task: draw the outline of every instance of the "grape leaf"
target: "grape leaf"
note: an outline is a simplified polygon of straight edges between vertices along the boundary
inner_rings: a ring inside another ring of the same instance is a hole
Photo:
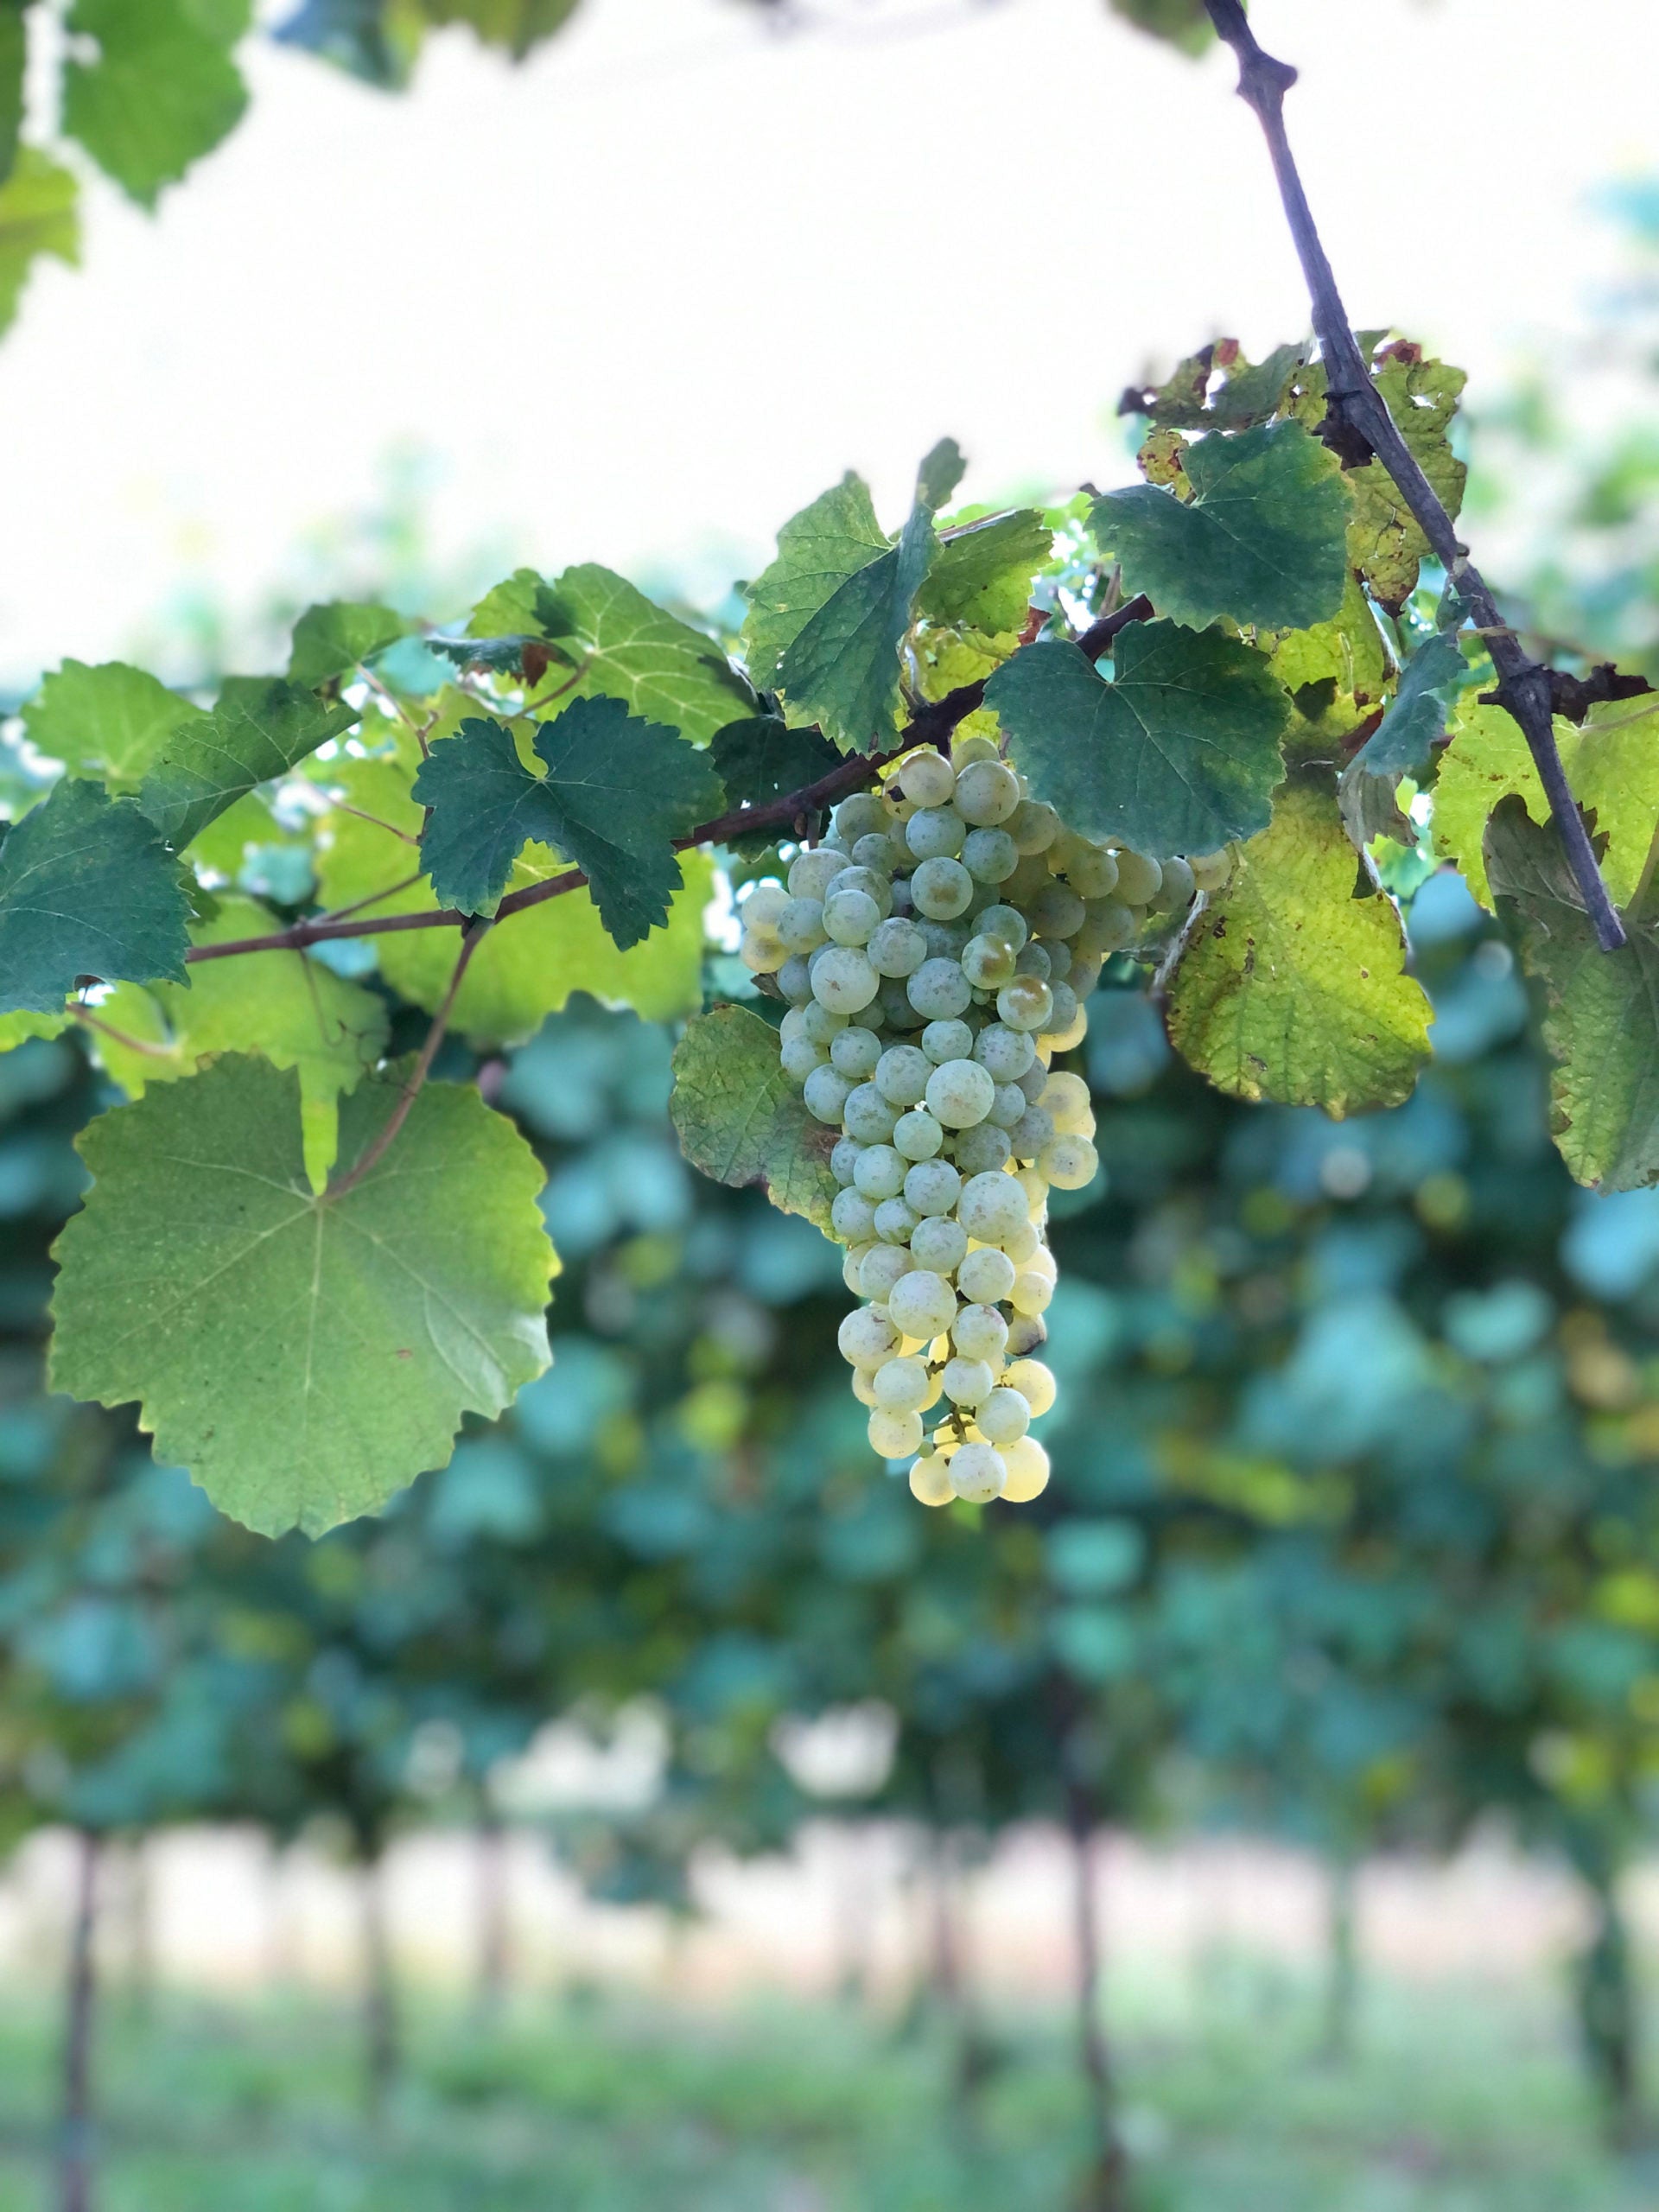
[[[1218,630],[1192,631],[1167,620],[1128,626],[1115,642],[1115,681],[1105,683],[1075,645],[1049,642],[1025,647],[990,677],[985,696],[1007,732],[1011,756],[1029,779],[1033,796],[1056,807],[1068,824],[1087,837],[1117,836],[1148,854],[1207,853],[1265,827],[1271,816],[1270,795],[1283,774],[1278,744],[1288,718],[1288,701],[1262,655]]]
[[[1444,739],[1449,705],[1471,673],[1453,632],[1441,632],[1423,642],[1405,664],[1395,696],[1386,709],[1379,727],[1355,756],[1353,765],[1377,776],[1420,776],[1428,764],[1432,748]]]
[[[872,750],[895,737],[899,702],[899,649],[911,624],[916,596],[938,549],[932,520],[934,506],[960,477],[962,460],[952,441],[942,441],[922,462],[911,514],[897,543],[847,578],[797,631],[777,666],[777,685],[790,721],[815,721],[843,751]]]
[[[712,893],[712,866],[705,855],[689,851],[680,860],[686,884],[672,900],[667,925],[625,953],[616,948],[586,890],[569,892],[516,915],[485,938],[474,956],[456,1001],[453,1027],[480,1046],[522,1042],[578,990],[658,1020],[679,1019],[702,1005],[702,911]],[[399,760],[345,761],[331,777],[351,804],[376,817],[372,823],[343,812],[327,817],[327,843],[318,857],[321,895],[331,907],[369,898],[408,879],[417,857],[393,831],[419,834],[423,813],[410,796],[411,771]],[[455,932],[432,929],[372,938],[383,975],[399,994],[433,1012],[443,998],[454,965]],[[563,872],[569,863],[544,846],[531,844],[521,855],[505,887],[515,892]],[[433,911],[438,904],[423,878],[375,901],[369,912],[378,914]]]
[[[1384,348],[1372,372],[1399,429],[1450,516],[1457,518],[1468,471],[1451,446],[1449,432],[1466,378],[1464,372],[1424,356],[1416,346],[1402,343]],[[1355,505],[1349,535],[1349,556],[1383,606],[1398,609],[1416,586],[1421,562],[1430,554],[1427,542],[1382,463],[1375,459],[1347,474]]]
[[[63,73],[63,127],[137,202],[152,208],[162,187],[181,178],[195,161],[216,146],[240,119],[247,102],[247,90],[229,52],[246,26],[251,9],[235,0],[213,10],[184,0],[76,0],[67,20],[70,31],[97,41],[98,59],[87,62],[72,53]]]
[[[850,471],[842,480],[787,522],[779,532],[777,559],[745,590],[750,607],[743,626],[745,656],[753,680],[764,690],[776,689],[782,658],[807,622],[850,577],[888,550],[890,543],[877,522],[868,486]]]
[[[29,0],[0,0],[0,185],[10,175],[18,153],[24,110],[27,33],[25,10]]]
[[[1141,30],[1166,41],[1190,54],[1200,54],[1211,43],[1215,35],[1203,0],[1109,0],[1113,10]]]
[[[203,1058],[225,1052],[257,1053],[280,1069],[296,1067],[300,1076],[305,1161],[312,1188],[321,1189],[336,1153],[337,1099],[375,1066],[387,1048],[388,1015],[385,1000],[297,952],[274,951],[242,960],[192,963],[188,988],[163,983],[145,991],[123,983],[97,1011],[103,1027],[92,1033],[93,1050],[114,1079],[135,1098],[150,1084],[194,1074]],[[250,898],[221,897],[211,919],[191,932],[195,944],[208,944],[270,933],[281,926],[272,912]],[[147,1049],[136,1050],[122,1044],[121,1036],[130,1036]]]
[[[744,1007],[726,1004],[691,1020],[675,1052],[670,1110],[685,1156],[704,1174],[733,1188],[758,1184],[779,1209],[803,1216],[827,1232],[837,1186],[828,1160],[839,1133],[809,1115],[797,1085],[779,1065],[778,1033],[770,1024]]]
[[[1281,411],[1292,384],[1304,367],[1309,348],[1305,345],[1285,345],[1274,349],[1259,364],[1251,364],[1235,339],[1221,339],[1181,361],[1162,387],[1131,388],[1122,395],[1118,412],[1145,414],[1154,423],[1173,429],[1220,428],[1240,431],[1268,422]]]
[[[656,605],[620,575],[595,563],[567,568],[537,601],[535,626],[577,676],[568,696],[574,700],[596,696],[621,700],[632,713],[652,722],[669,725],[696,744],[705,744],[718,728],[753,706],[747,687],[712,639]]]
[[[731,723],[714,735],[709,755],[725,788],[727,810],[760,805],[809,787],[839,765],[841,756],[823,735],[810,728],[792,728],[779,716],[760,716]],[[753,833],[763,844],[775,838],[779,831]],[[739,845],[753,840],[729,839]]]
[[[344,675],[412,631],[416,625],[390,608],[373,603],[335,601],[311,605],[300,617],[293,630],[288,681],[311,690],[333,677]]]
[[[1271,825],[1242,849],[1230,880],[1198,915],[1170,988],[1167,1020],[1171,1040],[1186,1060],[1224,1091],[1249,1099],[1319,1106],[1337,1118],[1370,1108],[1399,1103],[1409,1094],[1428,1050],[1429,1003],[1418,982],[1404,972],[1405,944],[1397,909],[1388,897],[1354,898],[1355,856],[1331,793],[1316,782],[1287,783],[1277,799]]]
[[[549,1362],[543,1309],[556,1261],[537,1202],[544,1174],[528,1143],[471,1088],[430,1083],[420,1092],[395,1143],[359,1185],[340,1196],[314,1194],[305,1179],[298,1073],[230,1054],[190,1080],[161,1086],[93,1121],[77,1141],[94,1180],[85,1205],[58,1239],[52,1387],[112,1406],[137,1399],[160,1459],[184,1465],[220,1510],[268,1535],[297,1526],[312,1535],[377,1510],[422,1471],[447,1463],[463,1414],[495,1417]],[[392,1113],[399,1090],[388,1082],[364,1086],[340,1109],[342,1158],[358,1159]]]
[[[0,1015],[0,1053],[10,1052],[23,1043],[57,1036],[67,1027],[72,1017],[67,1013],[16,1012]]]
[[[1333,618],[1341,605],[1346,575],[1349,502],[1337,457],[1297,423],[1287,419],[1227,436],[1211,435],[1186,449],[1183,466],[1195,496],[1187,503],[1152,485],[1137,486],[1098,498],[1090,510],[1090,526],[1103,551],[1121,561],[1127,589],[1148,594],[1159,612],[1198,627],[1220,617],[1269,628],[1301,627]]]
[[[43,802],[11,827],[0,847],[0,1012],[59,1010],[81,976],[139,982],[183,979],[188,908],[177,864],[152,824],[131,799],[111,799],[99,785],[65,777]]]
[[[536,46],[556,34],[574,12],[579,0],[422,0],[423,11],[434,25],[467,24],[483,43],[505,48],[517,60],[524,60]]]
[[[545,778],[531,774],[522,764],[511,731],[498,721],[474,716],[462,722],[455,735],[433,747],[416,779],[411,796],[429,812],[420,849],[438,899],[468,913],[494,911],[519,851],[530,841],[554,846],[583,871],[606,928],[624,950],[666,922],[671,899],[683,880],[671,842],[719,811],[725,792],[709,761],[672,730],[638,719],[614,699],[579,699],[554,721],[536,725],[533,747],[548,769]]]
[[[326,703],[310,691],[275,678],[227,678],[213,712],[181,728],[160,750],[141,788],[138,804],[176,849],[182,850],[200,830],[257,785],[285,773],[329,740],[353,726],[359,711],[343,702]]]
[[[270,34],[276,41],[311,52],[383,90],[400,90],[407,86],[418,54],[423,26],[417,12],[403,7],[387,8],[385,0],[303,0],[294,14]]]
[[[80,257],[77,181],[72,174],[32,147],[19,148],[11,172],[0,189],[0,334],[10,326],[34,260],[48,254],[73,266]]]
[[[1609,1192],[1659,1183],[1659,1030],[1653,1014],[1659,999],[1659,940],[1651,920],[1630,919],[1626,946],[1610,953],[1601,951],[1554,830],[1531,820],[1520,793],[1503,797],[1485,831],[1485,867],[1497,906],[1541,1000],[1543,1041],[1552,1061],[1550,1098],[1552,1135],[1572,1174],[1581,1183]]]
[[[113,793],[135,791],[167,741],[192,724],[207,721],[202,711],[142,670],[118,662],[94,666],[67,658],[60,669],[46,677],[37,695],[22,710],[28,737],[42,753],[61,762],[75,775],[100,778]]]
[[[1331,621],[1282,633],[1272,645],[1272,670],[1290,693],[1296,716],[1284,745],[1287,760],[1332,759],[1344,749],[1359,727],[1382,701],[1395,668],[1368,601],[1351,572],[1341,607]]]
[[[963,625],[991,634],[1021,629],[1027,619],[1033,576],[1053,557],[1053,531],[1035,510],[1017,510],[973,522],[942,536],[932,567],[917,597],[917,613],[938,622]]]

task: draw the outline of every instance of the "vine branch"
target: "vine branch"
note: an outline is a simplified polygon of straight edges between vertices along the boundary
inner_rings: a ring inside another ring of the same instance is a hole
[[[898,746],[885,753],[852,754],[813,783],[758,806],[740,807],[698,825],[671,842],[677,851],[768,830],[787,830],[868,784],[882,767],[921,744],[940,742],[984,702],[985,681],[979,679],[918,708]],[[315,943],[416,930],[465,926],[474,918],[452,907],[358,919],[349,908],[269,934],[192,947],[185,956],[190,963],[268,950],[301,950]],[[583,870],[572,868],[504,897],[493,919],[498,923],[587,884]],[[1095,622],[1075,642],[1092,660],[1099,658],[1121,629],[1153,613],[1152,602],[1141,595]]]
[[[1396,425],[1355,338],[1289,143],[1283,117],[1284,95],[1298,79],[1295,68],[1264,52],[1250,28],[1241,0],[1205,0],[1217,34],[1233,51],[1239,67],[1238,92],[1259,120],[1311,300],[1314,328],[1327,369],[1329,406],[1338,425],[1381,463],[1484,634],[1499,680],[1496,696],[1521,728],[1540,777],[1566,857],[1603,950],[1616,950],[1626,942],[1625,931],[1603,882],[1586,826],[1570,790],[1554,736],[1552,673],[1527,653],[1457,534],[1452,520]]]

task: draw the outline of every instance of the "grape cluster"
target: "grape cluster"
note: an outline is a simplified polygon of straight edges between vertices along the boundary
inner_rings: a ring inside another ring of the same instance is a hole
[[[781,1062],[816,1120],[835,1128],[833,1233],[847,1248],[845,1281],[866,1303],[848,1315],[838,1335],[875,1451],[888,1460],[913,1458],[909,1486],[922,1503],[1034,1499],[1048,1481],[1049,1457],[1028,1429],[1055,1402],[1053,1374],[1033,1353],[1044,1341],[1057,1270],[1044,1236],[1049,1189],[1081,1189],[1098,1170],[1090,1095],[1083,1078],[1050,1065],[1085,1035],[1085,1003],[1109,956],[1137,942],[1149,908],[1179,909],[1227,874],[1227,858],[1159,860],[1072,835],[984,736],[959,738],[950,758],[925,747],[906,754],[880,788],[843,800],[823,842],[798,853],[783,883],[760,882],[743,901],[741,958],[790,1001],[781,1028]]]

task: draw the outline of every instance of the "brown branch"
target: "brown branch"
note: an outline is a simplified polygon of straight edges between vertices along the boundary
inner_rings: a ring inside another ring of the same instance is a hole
[[[384,1157],[395,1141],[428,1077],[448,1027],[456,998],[475,950],[493,925],[487,918],[472,918],[467,923],[455,966],[443,999],[430,1024],[422,1051],[385,1126],[349,1171],[324,1193],[327,1198],[338,1200],[362,1182]]]
[[[1498,697],[1522,731],[1548,798],[1554,824],[1600,945],[1610,951],[1625,944],[1625,932],[1604,885],[1585,823],[1568,785],[1553,733],[1551,673],[1526,652],[1460,540],[1447,512],[1396,425],[1353,334],[1291,149],[1283,119],[1284,95],[1298,79],[1295,69],[1264,52],[1251,30],[1240,0],[1205,0],[1216,32],[1237,57],[1240,96],[1255,112],[1264,134],[1283,206],[1310,296],[1314,327],[1327,370],[1329,408],[1336,427],[1374,455],[1397,488],[1432,550],[1485,633],[1499,677]]]

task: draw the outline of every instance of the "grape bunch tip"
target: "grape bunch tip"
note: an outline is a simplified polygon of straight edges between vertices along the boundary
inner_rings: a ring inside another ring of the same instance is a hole
[[[831,1234],[847,1248],[842,1275],[863,1304],[847,1315],[838,1336],[875,1452],[889,1463],[910,1459],[909,1488],[925,1505],[1035,1499],[1049,1482],[1050,1458],[1029,1428],[1055,1404],[1055,1378],[1039,1357],[1057,1272],[1045,1238],[1049,1189],[1080,1190],[1097,1173],[1094,1114],[1084,1079],[1051,1065],[1084,1038],[1087,1002],[1108,957],[1136,943],[1148,909],[1176,912],[1227,878],[1230,855],[1155,860],[1116,841],[1096,842],[1071,833],[986,735],[960,734],[950,756],[920,747],[893,763],[877,787],[842,800],[822,842],[799,849],[784,881],[758,881],[742,899],[741,958],[789,1001],[780,1030],[780,1062],[815,1119],[837,1129]]]

